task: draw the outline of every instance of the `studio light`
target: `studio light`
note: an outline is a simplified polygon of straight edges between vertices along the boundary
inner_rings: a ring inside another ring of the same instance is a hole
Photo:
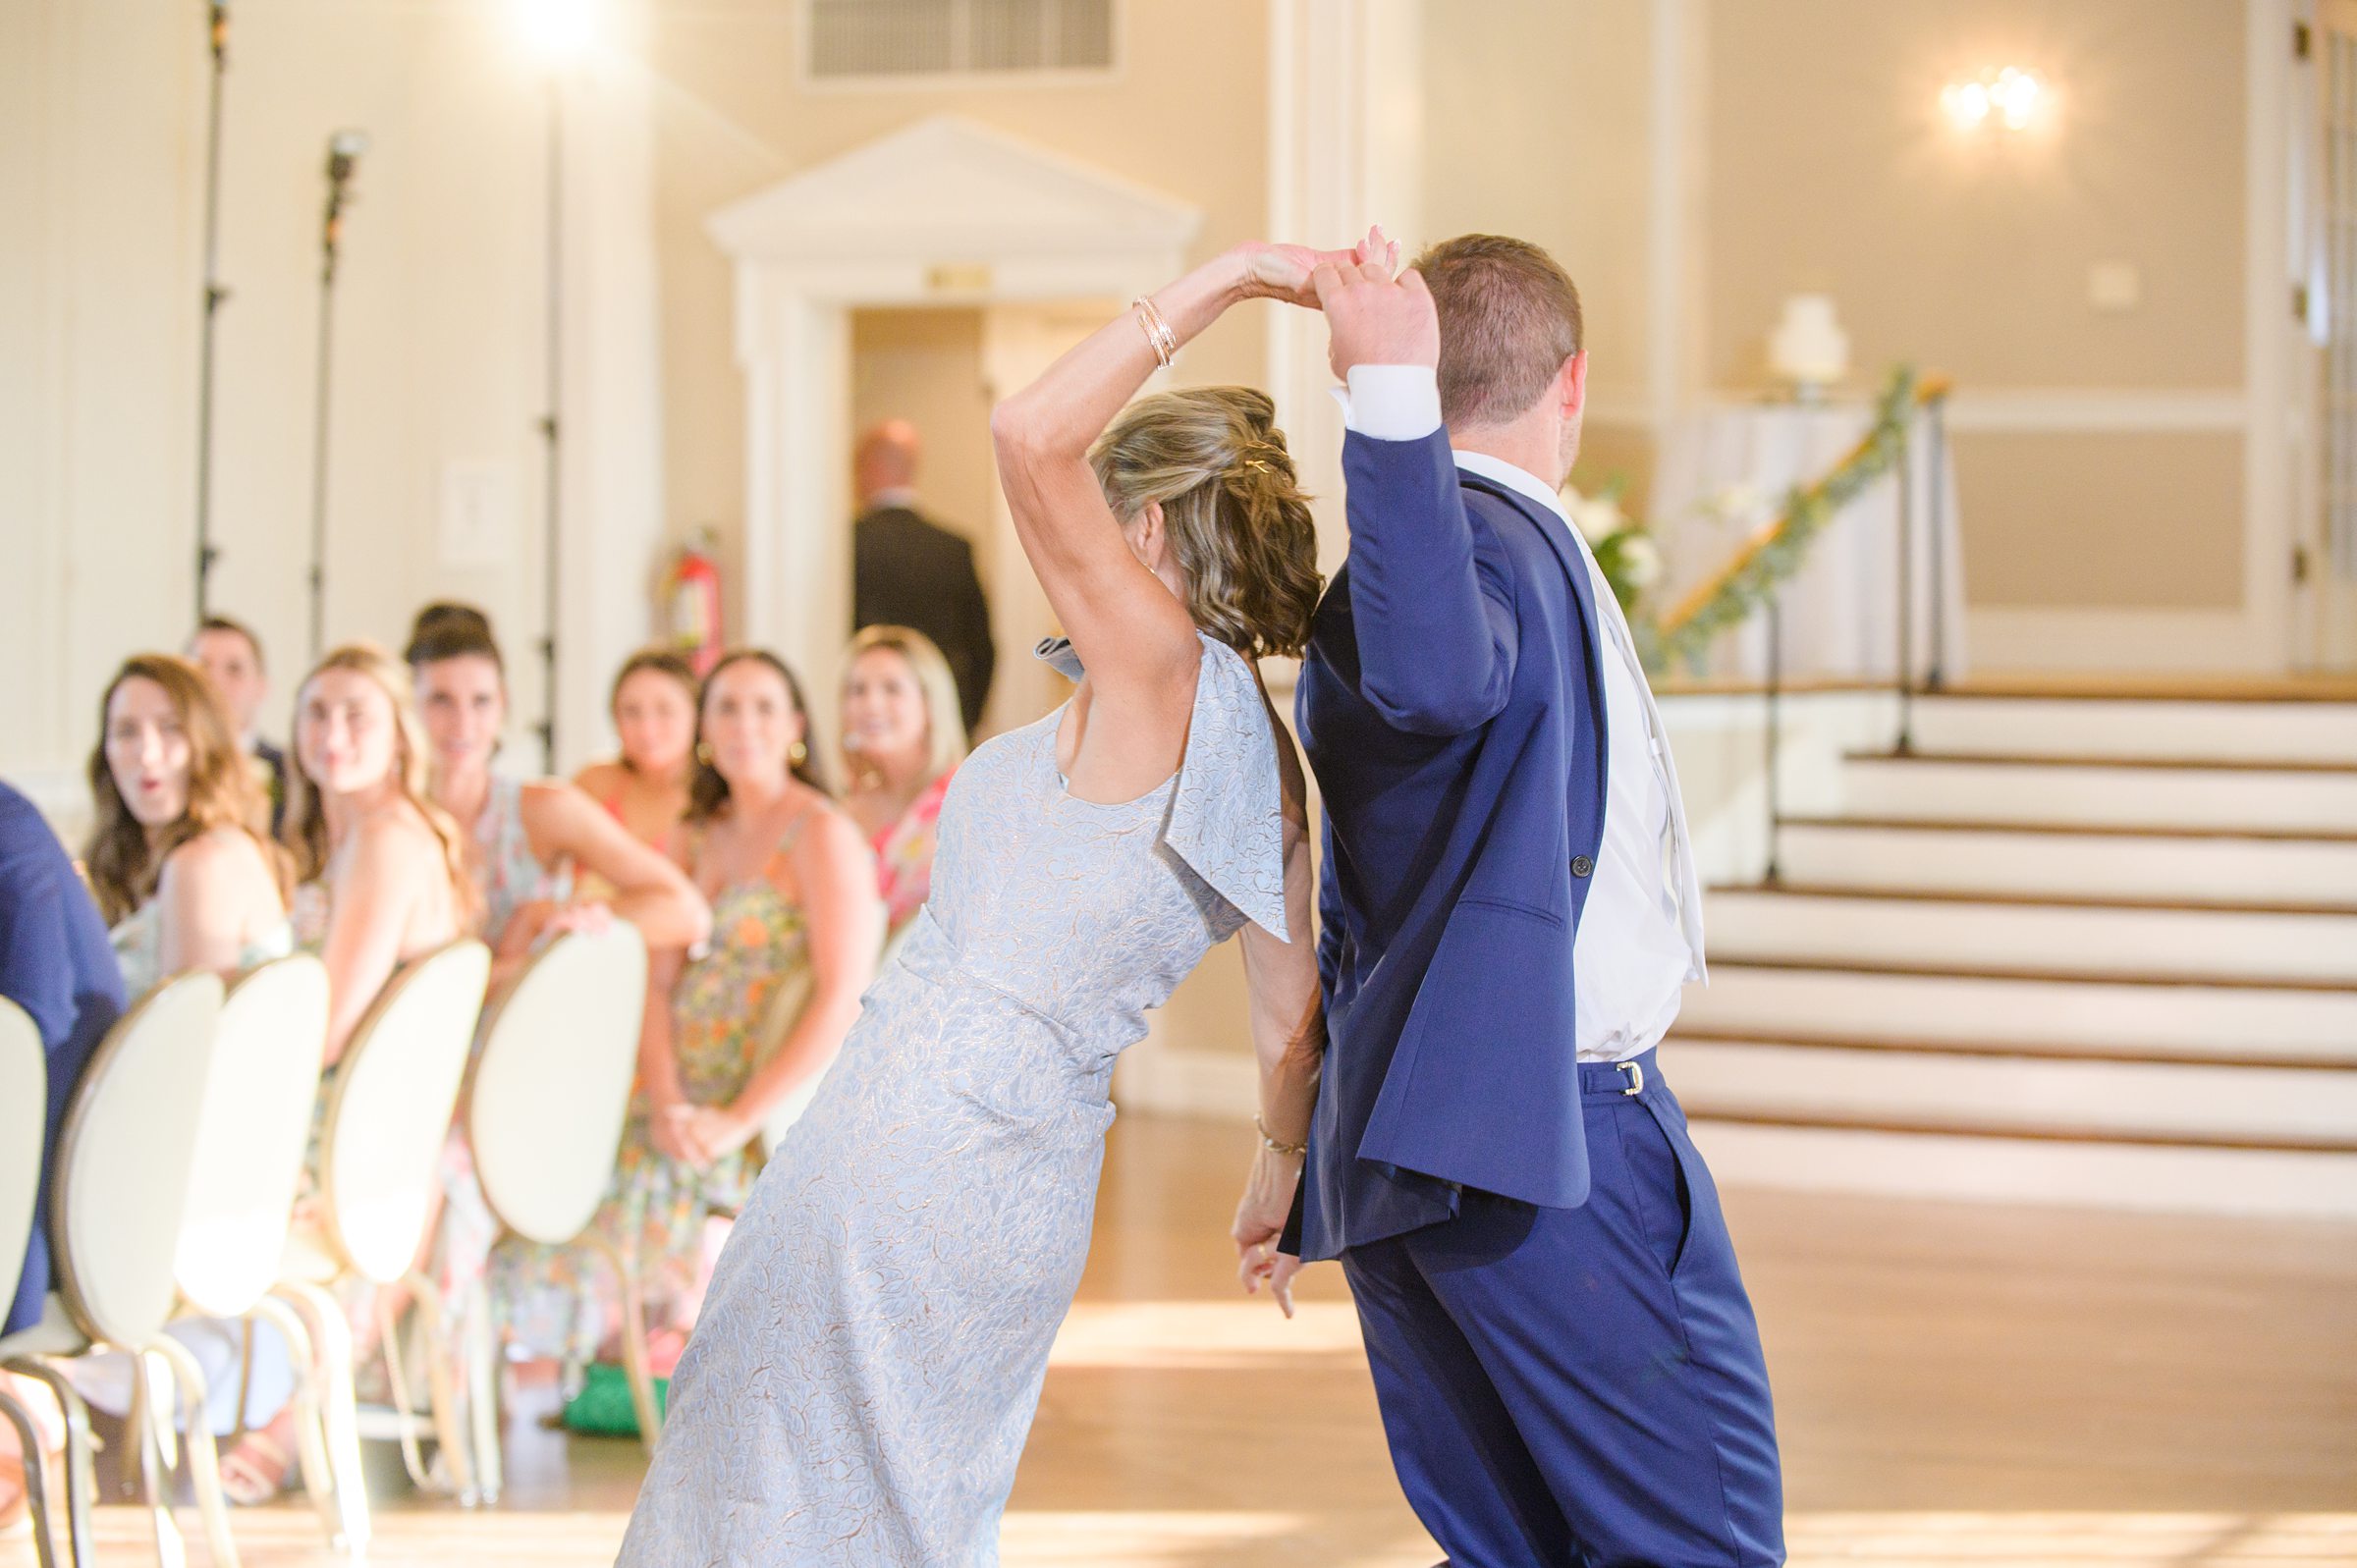
[[[2039,117],[2051,99],[2045,81],[2033,72],[2009,66],[1975,80],[1949,82],[1940,93],[1942,110],[1958,132],[1973,133],[1993,127],[2011,132],[2026,131]]]
[[[599,40],[602,21],[602,0],[513,0],[516,25],[524,44],[539,61],[552,66],[568,65],[584,54]]]

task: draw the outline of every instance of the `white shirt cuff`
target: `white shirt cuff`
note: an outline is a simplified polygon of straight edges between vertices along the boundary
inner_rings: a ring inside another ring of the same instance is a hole
[[[1443,425],[1435,370],[1425,365],[1357,365],[1348,370],[1344,411],[1346,429],[1374,439],[1389,441],[1418,440],[1428,436]]]

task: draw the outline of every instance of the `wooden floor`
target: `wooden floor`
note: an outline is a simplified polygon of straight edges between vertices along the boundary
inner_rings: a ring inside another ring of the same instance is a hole
[[[2357,1226],[1988,1208],[1737,1190],[1726,1200],[1766,1335],[1785,1458],[1792,1562],[1815,1565],[2105,1564],[2109,1568],[2357,1564]],[[1061,1339],[1004,1537],[1008,1568],[1428,1568],[1439,1556],[1403,1503],[1389,1469],[1352,1315],[1336,1269],[1312,1270],[1295,1322],[1233,1291],[1224,1227],[1250,1136],[1226,1123],[1127,1117],[1114,1133],[1095,1250],[1080,1301]],[[610,1561],[641,1471],[633,1444],[543,1433],[527,1419],[545,1401],[520,1398],[508,1492],[497,1508],[470,1513],[437,1502],[386,1503],[371,1563],[401,1568],[481,1563],[542,1568]],[[306,1510],[287,1506],[239,1515],[239,1542],[254,1568],[333,1564]],[[137,1513],[101,1509],[105,1562],[150,1560]],[[30,1568],[23,1541],[0,1541],[0,1568]]]

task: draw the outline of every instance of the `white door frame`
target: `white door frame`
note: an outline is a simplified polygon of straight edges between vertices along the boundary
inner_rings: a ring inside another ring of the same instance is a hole
[[[833,688],[850,622],[850,312],[859,308],[998,305],[1133,297],[1177,274],[1201,220],[1197,209],[952,115],[918,123],[714,214],[708,231],[736,262],[737,353],[747,383],[744,639],[779,651],[803,679],[814,700]]]

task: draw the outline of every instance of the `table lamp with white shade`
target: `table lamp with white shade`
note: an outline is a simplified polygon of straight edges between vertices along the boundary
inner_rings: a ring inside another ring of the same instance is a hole
[[[1799,294],[1785,299],[1782,317],[1770,339],[1770,368],[1779,381],[1789,386],[1795,399],[1804,402],[1820,402],[1828,388],[1839,382],[1849,370],[1849,341],[1836,319],[1832,297],[1820,294]]]

